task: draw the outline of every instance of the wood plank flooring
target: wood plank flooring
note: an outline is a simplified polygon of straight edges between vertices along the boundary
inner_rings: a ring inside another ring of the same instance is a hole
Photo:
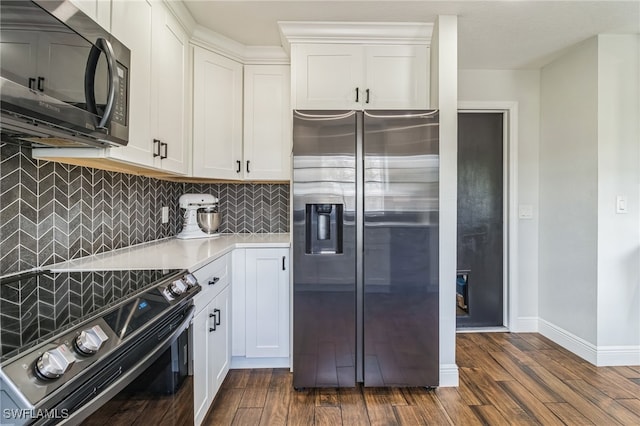
[[[331,425],[504,425],[640,425],[640,366],[622,367],[595,367],[536,333],[466,333],[457,335],[457,362],[460,369],[460,386],[456,388],[440,388],[433,390],[421,388],[329,388],[295,391],[292,387],[292,375],[287,369],[234,370],[230,371],[205,420],[204,425]]]

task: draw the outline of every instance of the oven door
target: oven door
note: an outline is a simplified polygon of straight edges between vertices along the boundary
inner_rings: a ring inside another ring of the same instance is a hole
[[[66,397],[54,410],[66,418],[59,424],[107,425],[131,425],[138,419],[144,424],[178,425],[193,424],[192,377],[187,377],[189,353],[188,346],[188,335],[195,308],[191,305],[188,309],[166,322],[164,326],[146,334],[143,338],[124,350],[120,355],[94,375],[90,380]],[[46,419],[40,419],[35,425],[45,425],[57,423]]]

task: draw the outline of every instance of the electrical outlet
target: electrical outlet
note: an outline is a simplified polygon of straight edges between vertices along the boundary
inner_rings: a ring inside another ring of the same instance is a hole
[[[164,224],[169,222],[169,210],[167,206],[163,206],[161,209],[161,223]]]

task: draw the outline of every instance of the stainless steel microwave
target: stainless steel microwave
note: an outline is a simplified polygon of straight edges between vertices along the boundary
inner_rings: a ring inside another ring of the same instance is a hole
[[[129,132],[128,115],[130,50],[67,0],[10,1],[2,0],[0,4],[0,88],[1,110],[0,128],[3,141],[43,146],[69,147],[82,146],[108,147],[127,145]]]

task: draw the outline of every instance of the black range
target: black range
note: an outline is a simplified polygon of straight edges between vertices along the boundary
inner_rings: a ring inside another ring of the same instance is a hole
[[[0,401],[3,408],[3,419],[19,425],[56,423],[62,418],[75,417],[77,422],[87,416],[113,394],[133,380],[176,335],[188,326],[193,315],[192,296],[201,289],[194,276],[183,270],[145,270],[58,272],[44,270],[0,278]]]

